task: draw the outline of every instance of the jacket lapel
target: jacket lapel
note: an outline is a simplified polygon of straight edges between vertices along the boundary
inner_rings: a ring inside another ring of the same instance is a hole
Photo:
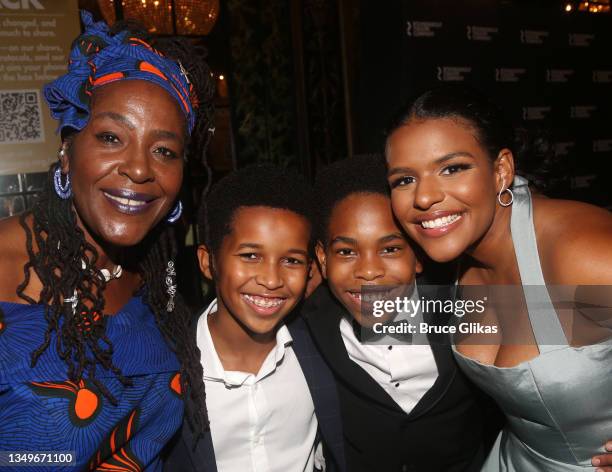
[[[210,426],[198,440],[194,450],[194,435],[186,421],[183,421],[182,432],[182,438],[189,453],[189,457],[193,465],[193,470],[200,472],[217,472],[216,461]],[[193,338],[197,340],[197,327],[200,316],[196,316],[191,325],[191,333]],[[185,398],[185,403],[193,404],[191,398]]]
[[[356,390],[362,395],[382,407],[393,410],[399,414],[403,414],[403,410],[391,398],[362,368],[350,359],[340,333],[339,325],[344,308],[338,303],[325,286],[321,286],[308,299],[304,309],[308,325],[311,330],[315,342],[330,366],[339,381],[345,384],[349,389]]]
[[[181,434],[181,438],[184,443],[184,451],[187,451],[188,457],[192,465],[192,470],[199,472],[217,472],[216,462],[211,433],[211,429],[206,430],[203,435],[198,440],[194,450],[194,435],[186,421],[183,421]],[[191,402],[191,399],[186,399],[185,402]]]
[[[410,419],[416,419],[424,414],[436,405],[439,400],[441,400],[451,384],[457,372],[457,368],[450,345],[451,341],[449,335],[445,334],[432,334],[428,336],[429,343],[438,369],[438,377],[435,383],[414,408],[409,415]],[[419,292],[419,296],[428,299],[437,299],[444,300],[449,298],[451,291],[445,286],[439,286],[427,285],[419,283],[417,278],[417,284]],[[437,312],[427,312],[423,314],[423,321],[430,325],[442,326],[446,326],[451,315]]]
[[[313,402],[320,430],[324,443],[333,456],[336,468],[328,466],[328,470],[345,470],[345,464],[342,425],[340,413],[340,408],[335,381],[327,365],[316,348],[312,340],[302,317],[297,315],[293,321],[289,322],[287,326],[293,339],[292,348],[299,363],[309,388]]]

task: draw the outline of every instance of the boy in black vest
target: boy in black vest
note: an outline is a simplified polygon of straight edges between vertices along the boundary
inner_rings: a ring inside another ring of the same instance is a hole
[[[402,344],[391,341],[384,345],[363,343],[360,333],[372,323],[361,311],[362,295],[368,300],[367,290],[376,293],[376,287],[407,287],[414,284],[416,274],[421,268],[409,243],[392,215],[384,160],[369,156],[348,159],[333,164],[319,174],[315,187],[317,215],[315,220],[316,254],[328,286],[321,286],[305,302],[303,311],[316,343],[331,367],[338,384],[343,421],[348,470],[352,472],[461,471],[478,471],[484,459],[482,414],[472,387],[456,366],[449,344]]]

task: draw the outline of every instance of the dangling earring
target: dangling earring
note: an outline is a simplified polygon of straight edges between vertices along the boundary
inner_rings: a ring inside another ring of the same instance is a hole
[[[179,200],[169,215],[167,216],[166,221],[171,224],[175,223],[180,217],[182,213],[182,202]]]
[[[61,167],[59,164],[54,171],[54,188],[56,193],[59,198],[64,200],[68,199],[72,196],[71,183],[69,174],[66,174],[66,180],[65,184],[62,184],[62,178]]]
[[[514,196],[512,191],[509,187],[504,189],[505,185],[505,181],[503,179],[502,181],[502,185],[501,189],[498,193],[497,196],[497,200],[499,204],[503,207],[507,207],[513,204],[513,202]],[[504,192],[509,192],[510,197],[509,201],[505,202],[502,201],[501,196]]]
[[[176,289],[177,287],[174,280],[176,273],[173,260],[169,260],[167,264],[165,282],[166,287],[166,291],[168,295],[168,300],[167,302],[166,311],[171,312],[174,310],[175,304],[174,300],[176,293]]]

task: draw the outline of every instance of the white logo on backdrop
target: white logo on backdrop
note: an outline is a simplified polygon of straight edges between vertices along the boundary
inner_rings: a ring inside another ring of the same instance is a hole
[[[546,74],[546,81],[552,83],[564,83],[568,82],[571,76],[574,75],[575,71],[571,69],[547,69]]]
[[[542,106],[538,107],[523,107],[523,120],[540,120],[546,118],[546,114],[551,111],[551,106]]]
[[[591,184],[591,183],[596,177],[596,175],[583,175],[581,176],[576,176],[571,178],[571,184],[570,184],[573,189],[588,188]]]
[[[407,21],[406,26],[406,34],[411,37],[435,37],[436,33],[436,29],[442,28],[443,24],[442,22],[430,21]]]
[[[594,140],[593,143],[593,152],[611,152],[612,150],[612,139],[600,139],[598,140]]]
[[[575,141],[568,141],[566,142],[556,142],[554,146],[554,152],[556,156],[565,156],[569,154],[571,147],[572,149],[575,145]]]
[[[595,106],[590,105],[588,106],[572,106],[570,109],[570,117],[576,119],[586,119],[591,118],[592,113],[598,108]]]
[[[595,38],[595,34],[570,33],[568,36],[569,45],[576,47],[590,47],[591,43]]]
[[[468,40],[475,41],[482,41],[489,42],[493,40],[493,34],[497,34],[499,32],[499,28],[495,27],[469,25],[466,27],[467,31],[467,36]]]
[[[594,83],[612,83],[612,70],[594,70],[592,75],[592,79]]]
[[[526,72],[526,68],[495,68],[495,80],[498,82],[518,82]]]
[[[520,39],[523,44],[543,44],[544,40],[551,34],[547,31],[539,30],[520,30]]]
[[[452,82],[457,81],[465,81],[465,75],[472,71],[472,67],[465,67],[443,66],[437,66],[437,80],[446,82],[448,81]]]

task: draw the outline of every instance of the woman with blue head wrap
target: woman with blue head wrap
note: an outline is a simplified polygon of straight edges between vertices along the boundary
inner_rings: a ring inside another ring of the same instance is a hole
[[[0,451],[70,452],[71,465],[66,456],[50,458],[56,462],[39,462],[37,467],[119,470],[159,470],[159,452],[182,423],[184,395],[192,396],[195,410],[186,413],[197,433],[206,426],[202,372],[195,343],[189,334],[190,314],[176,289],[176,242],[173,226],[181,217],[182,205],[178,197],[183,177],[184,158],[194,146],[203,153],[210,129],[212,85],[208,69],[189,49],[176,43],[154,43],[140,32],[130,30],[112,31],[85,12],[82,16],[85,32],[73,43],[68,73],[47,85],[43,91],[53,117],[58,120],[62,141],[57,163],[51,167],[46,191],[29,212],[0,222],[3,244],[0,248],[0,432]]]

